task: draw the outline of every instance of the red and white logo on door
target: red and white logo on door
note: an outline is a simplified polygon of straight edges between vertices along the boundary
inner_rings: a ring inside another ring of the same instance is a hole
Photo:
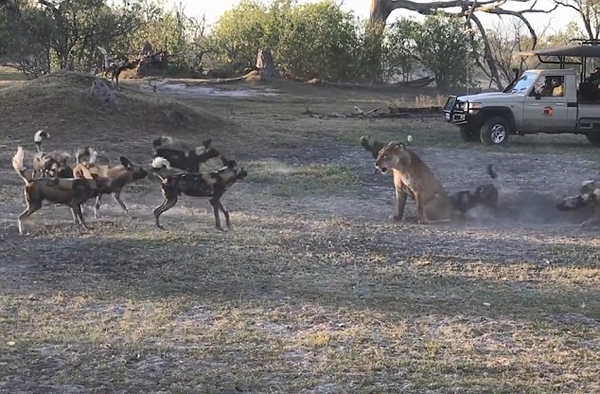
[[[549,116],[553,116],[554,112],[553,108],[549,106],[545,106],[543,110],[543,114]]]

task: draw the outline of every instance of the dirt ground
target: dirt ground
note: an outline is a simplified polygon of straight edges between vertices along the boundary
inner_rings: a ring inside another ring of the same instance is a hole
[[[308,102],[315,113],[351,112],[355,105],[366,110],[391,104],[442,100],[433,91],[380,91],[308,86],[294,83],[211,85],[190,81],[132,80],[121,83],[122,108],[108,109],[85,100],[88,78],[65,76],[34,82],[1,84],[0,101],[6,114],[2,136],[0,243],[0,393],[528,393],[590,393],[600,391],[600,241],[597,228],[580,229],[587,212],[567,213],[554,209],[557,200],[576,191],[583,180],[599,177],[598,151],[579,135],[514,137],[505,149],[460,143],[457,130],[437,116],[396,119],[319,119],[302,114]],[[121,154],[147,166],[151,160],[151,139],[164,134],[192,147],[207,137],[226,157],[237,159],[250,175],[227,192],[222,202],[231,213],[232,229],[218,232],[207,200],[184,198],[160,218],[167,231],[155,229],[151,211],[162,202],[157,180],[151,177],[126,188],[123,199],[136,219],[128,219],[113,200],[106,198],[98,221],[88,216],[92,230],[80,236],[71,224],[71,213],[64,207],[44,206],[26,225],[30,235],[19,236],[15,218],[23,210],[22,181],[10,166],[10,158],[19,144],[33,153],[32,134],[41,127],[50,131],[47,150],[94,146],[115,162]],[[462,224],[420,225],[413,222],[415,203],[407,203],[408,223],[390,223],[394,208],[391,177],[374,172],[373,159],[357,142],[364,133],[383,140],[414,138],[411,144],[451,192],[490,182],[485,166],[492,163],[499,174],[501,217],[494,219],[481,210]]]

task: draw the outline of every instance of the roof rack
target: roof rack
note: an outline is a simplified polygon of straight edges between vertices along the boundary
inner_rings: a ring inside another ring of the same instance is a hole
[[[577,42],[581,45],[600,45],[600,39],[577,38],[576,38],[572,39],[571,39],[567,42],[571,43],[573,42]]]

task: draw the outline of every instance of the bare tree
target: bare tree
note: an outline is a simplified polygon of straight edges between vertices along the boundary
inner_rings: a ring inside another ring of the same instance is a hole
[[[489,70],[490,77],[494,84],[501,88],[503,84],[493,56],[486,30],[477,16],[477,13],[486,13],[501,16],[511,16],[521,20],[528,30],[532,40],[532,45],[534,49],[538,38],[535,30],[526,17],[527,13],[550,13],[559,6],[557,4],[551,10],[537,9],[537,1],[528,8],[520,10],[509,10],[502,7],[508,3],[526,3],[531,0],[484,0],[480,1],[474,0],[447,0],[422,3],[406,0],[372,0],[371,5],[370,21],[374,23],[386,20],[394,9],[404,9],[417,12],[423,15],[429,15],[442,12],[449,16],[465,17],[465,31],[471,34],[472,42],[475,46],[475,35],[474,23],[483,43],[483,59]],[[480,60],[476,59],[477,64],[482,70],[487,69]]]
[[[489,28],[487,33],[488,37],[488,42],[495,62],[501,78],[503,82],[510,82],[514,77],[513,69],[517,68],[521,71],[528,68],[527,59],[523,57],[519,59],[514,58],[514,52],[524,51],[532,49],[532,39],[525,32],[525,24],[520,20],[512,19],[506,23],[499,21]],[[548,25],[538,34],[539,39],[545,38]]]
[[[589,39],[599,39],[600,35],[600,0],[554,0],[555,4],[575,10],[579,14],[584,27]]]

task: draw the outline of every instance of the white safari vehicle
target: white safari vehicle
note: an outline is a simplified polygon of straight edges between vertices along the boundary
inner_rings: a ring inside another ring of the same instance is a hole
[[[524,72],[507,86],[504,91],[462,96],[449,96],[444,107],[445,119],[459,127],[461,137],[465,142],[478,141],[488,145],[501,145],[506,143],[511,135],[521,135],[541,133],[561,133],[584,134],[592,144],[600,146],[600,91],[597,84],[600,80],[600,73],[593,72],[591,78],[586,77],[587,58],[600,58],[600,42],[581,41],[581,44],[517,53],[522,56],[537,56],[541,63],[559,64],[559,69],[531,69]],[[575,68],[580,69],[580,78],[577,77]],[[558,59],[549,61],[549,56]]]

